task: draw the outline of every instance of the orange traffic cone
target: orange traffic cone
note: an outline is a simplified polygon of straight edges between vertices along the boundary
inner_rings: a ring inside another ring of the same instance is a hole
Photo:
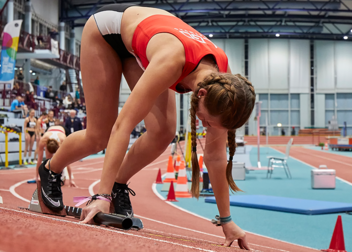
[[[189,193],[188,188],[188,184],[186,172],[185,168],[184,161],[181,161],[178,177],[176,189],[176,194],[175,192],[176,197],[183,198],[190,198],[193,196]]]
[[[328,252],[347,252],[345,249],[344,238],[342,222],[341,216],[339,215],[337,219],[335,227],[331,241],[329,248],[330,249],[324,250],[321,251]]]
[[[203,173],[203,155],[200,155],[199,160],[199,164],[200,172]],[[203,178],[201,174],[200,178],[200,182],[203,182]]]
[[[179,170],[181,159],[179,154],[176,159],[175,167],[175,171],[178,172]]]
[[[167,171],[165,179],[163,182],[166,183],[172,182],[176,182],[174,171],[173,164],[173,160],[172,156],[169,156]]]
[[[325,144],[325,150],[329,150],[327,141]]]
[[[156,178],[156,182],[154,183],[159,184],[163,184],[161,174],[161,170],[160,167]]]
[[[173,181],[171,181],[170,187],[166,201],[168,201],[179,202],[176,200],[175,193],[173,183]]]

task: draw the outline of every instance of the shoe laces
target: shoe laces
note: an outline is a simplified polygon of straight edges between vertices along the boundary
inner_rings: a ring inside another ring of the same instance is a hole
[[[124,209],[131,209],[131,203],[129,198],[129,194],[131,194],[133,196],[137,195],[136,194],[133,190],[128,187],[124,188],[119,188],[116,193],[113,193],[113,197],[116,198],[117,198],[119,206],[123,208]]]
[[[48,184],[47,186],[49,195],[56,196],[60,196],[61,194],[61,174],[53,174],[53,173],[50,169],[50,160],[49,163],[49,171]]]

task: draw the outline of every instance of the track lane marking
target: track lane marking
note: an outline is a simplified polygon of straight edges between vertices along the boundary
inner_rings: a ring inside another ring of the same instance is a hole
[[[224,237],[204,232],[197,230],[184,227],[168,223],[139,215],[135,214],[135,216],[154,222],[168,226],[193,232],[218,238],[224,239]],[[208,221],[210,221],[211,220],[206,218],[202,216],[201,216],[172,204],[171,202],[167,202],[156,190],[156,185],[157,184],[153,183],[153,187],[155,184],[155,191],[154,193],[161,199],[166,203],[167,203],[180,210],[185,212],[190,213],[190,214]],[[93,187],[101,181],[97,180],[89,186],[89,191],[90,195],[94,195]],[[255,244],[251,243],[251,245],[273,249],[279,251],[285,252],[289,252],[290,251],[278,249]],[[267,237],[271,239],[273,238]],[[153,191],[154,191],[154,190],[152,187]]]
[[[27,179],[17,183],[13,185],[9,188],[9,190],[11,193],[12,194],[19,199],[23,200],[24,201],[29,203],[30,201],[16,193],[15,189],[19,186],[25,183],[27,183],[28,180],[32,179],[34,178],[30,178],[30,179]]]
[[[195,213],[189,211],[171,203],[172,202],[165,201],[165,198],[161,195],[159,193],[156,189],[156,185],[157,184],[153,183],[152,188],[153,192],[155,193],[157,197],[164,201],[166,203],[180,210],[190,214],[208,221],[211,221],[211,219],[206,218]],[[280,240],[274,238],[251,232],[245,230],[245,232],[269,239],[277,241],[284,243],[291,244],[293,245],[311,249],[316,250],[315,248],[312,248],[297,244],[291,243],[286,241]],[[289,252],[290,251],[279,249],[274,248],[261,245],[250,243],[250,245],[253,245],[268,248],[276,250],[285,252]],[[219,237],[221,236],[212,235],[212,236]],[[163,174],[163,178],[165,175],[166,174]],[[223,238],[225,237],[220,237]]]
[[[52,220],[60,222],[70,223],[74,225],[84,226],[85,227],[97,229],[106,231],[120,234],[139,238],[155,241],[174,245],[192,249],[208,252],[216,252],[213,250],[211,250],[199,248],[174,242],[157,239],[143,236],[125,232],[120,231],[110,228],[106,228],[99,226],[82,224],[78,222],[75,222],[62,219],[54,218],[47,216],[39,214],[35,214],[28,212],[11,209],[2,207],[0,207],[0,209],[6,210],[29,215]]]

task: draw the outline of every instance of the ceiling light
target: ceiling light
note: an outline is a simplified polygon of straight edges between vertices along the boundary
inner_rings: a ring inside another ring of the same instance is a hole
[[[209,34],[209,37],[213,37],[213,34]]]
[[[280,34],[278,33],[274,36],[279,37],[280,37]]]
[[[347,40],[348,38],[348,36],[344,36],[343,39]]]
[[[32,73],[32,70],[28,71],[31,73]]]

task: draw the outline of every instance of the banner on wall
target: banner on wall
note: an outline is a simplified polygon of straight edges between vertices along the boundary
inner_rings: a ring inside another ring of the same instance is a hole
[[[9,88],[12,88],[13,83],[15,74],[15,65],[18,46],[20,32],[22,20],[15,20],[8,23],[4,28],[2,36],[3,40],[2,45],[1,56],[0,79],[1,84],[9,85]]]

